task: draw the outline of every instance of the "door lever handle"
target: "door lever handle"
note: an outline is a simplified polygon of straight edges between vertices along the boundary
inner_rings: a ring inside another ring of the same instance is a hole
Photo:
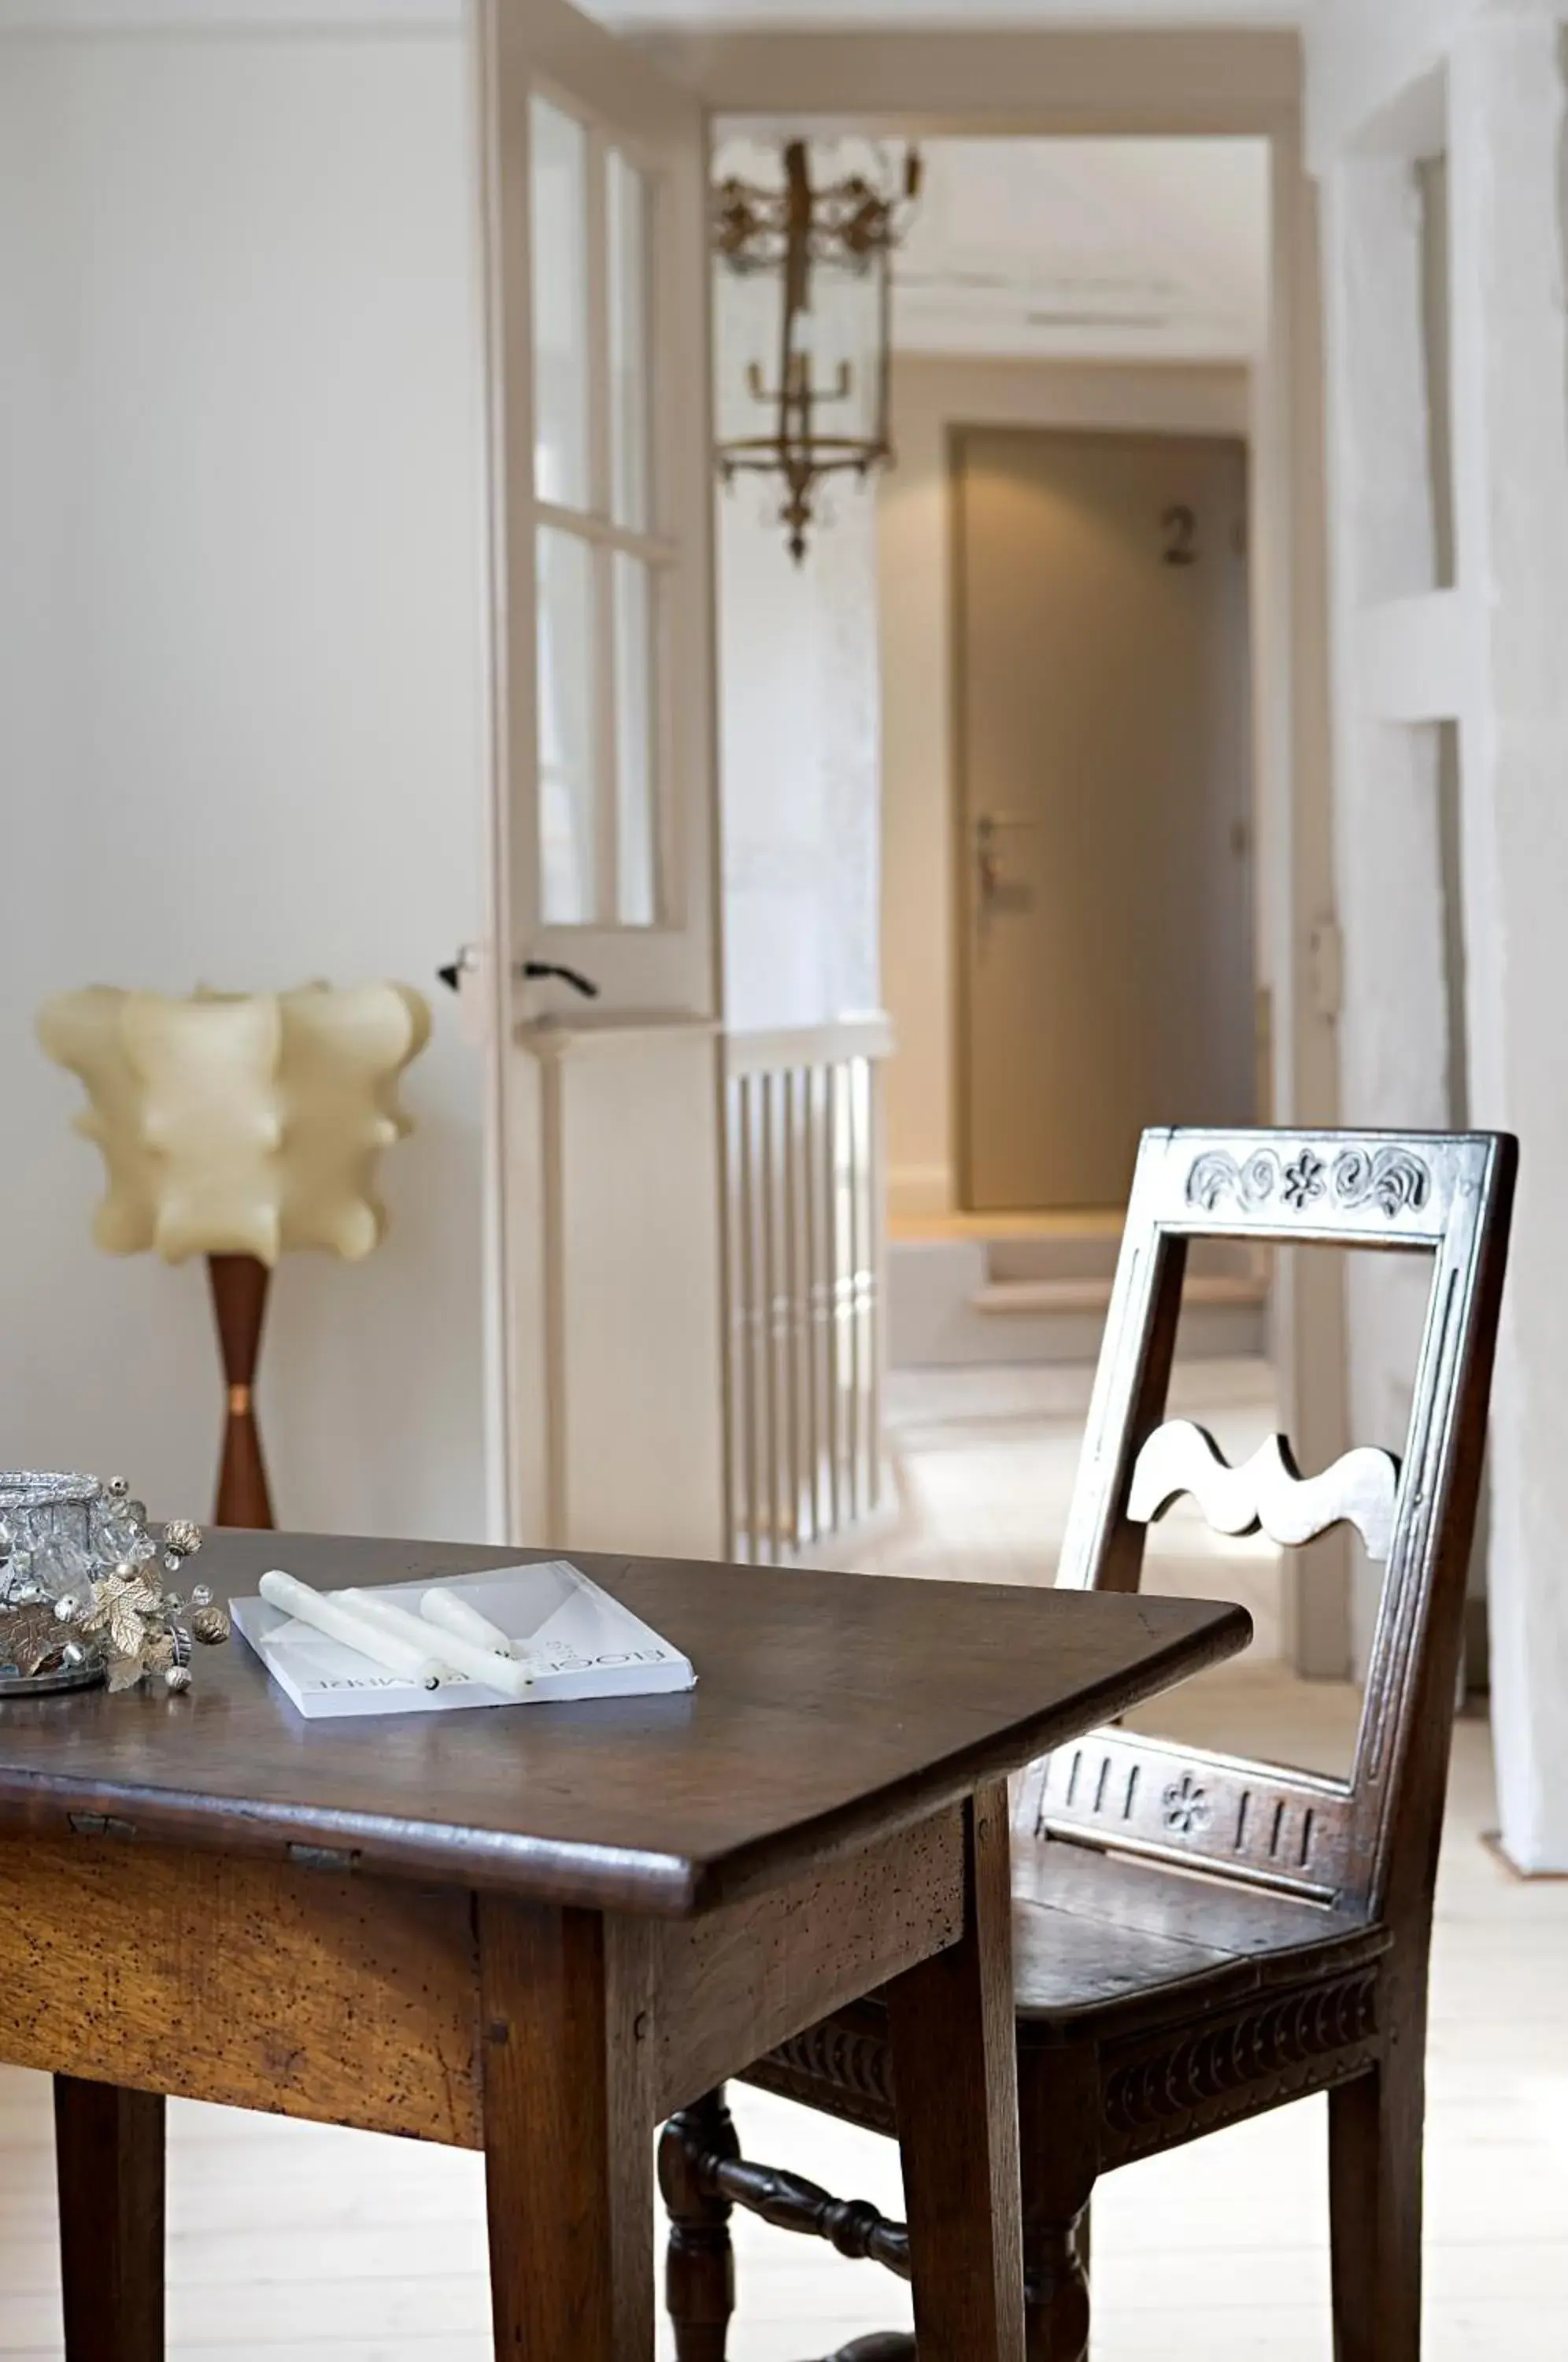
[[[526,960],[515,964],[513,972],[520,979],[531,981],[552,977],[564,981],[585,998],[593,999],[600,996],[600,986],[579,970],[560,964]],[[461,991],[461,977],[478,964],[475,945],[466,944],[453,961],[439,967],[436,972],[438,980],[456,994]]]
[[[600,996],[600,986],[578,970],[565,965],[534,960],[525,960],[517,964],[513,972],[522,979],[530,981],[549,978],[557,978],[568,984],[584,998],[594,999]]]
[[[978,889],[982,908],[988,908],[999,894],[1002,882],[998,840],[1003,831],[1032,829],[1039,824],[1032,815],[1002,810],[977,813],[974,820],[975,851],[978,875]]]

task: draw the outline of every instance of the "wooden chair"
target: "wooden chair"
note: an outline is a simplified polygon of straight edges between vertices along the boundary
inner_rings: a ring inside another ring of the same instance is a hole
[[[1335,2362],[1415,2362],[1419,2353],[1424,2049],[1430,1920],[1466,1590],[1516,1162],[1506,1136],[1149,1132],[1143,1142],[1058,1581],[1072,1586],[1137,1590],[1147,1525],[1184,1493],[1226,1534],[1262,1530],[1289,1547],[1347,1521],[1386,1570],[1353,1777],[1339,1782],[1104,1731],[1034,1766],[1013,1814],[1015,1962],[1029,2362],[1082,2362],[1088,2343],[1088,2208],[1101,2173],[1314,2092],[1329,2092]],[[1164,1418],[1188,1241],[1206,1236],[1430,1253],[1433,1276],[1405,1460],[1362,1449],[1304,1480],[1278,1439],[1233,1471],[1198,1427]],[[734,2203],[908,2276],[906,2234],[872,2209],[742,2159],[721,2092],[673,2119],[661,2136],[660,2178],[671,2222],[667,2294],[680,2362],[723,2362],[733,2287],[728,2221]],[[758,2062],[745,2081],[889,2135],[897,2121],[885,2010],[873,2001],[842,2012]],[[837,2362],[891,2362],[916,2350],[907,2336],[858,2340]]]

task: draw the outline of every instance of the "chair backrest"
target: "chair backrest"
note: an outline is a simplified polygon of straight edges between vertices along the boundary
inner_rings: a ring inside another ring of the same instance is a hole
[[[1104,1730],[1036,1766],[1020,1799],[1020,1835],[1059,1836],[1377,1915],[1430,1907],[1517,1156],[1507,1135],[1147,1131],[1143,1141],[1057,1581],[1061,1585],[1123,1591],[1138,1589],[1147,1526],[1183,1494],[1194,1496],[1210,1525],[1230,1535],[1263,1530],[1282,1546],[1297,1546],[1341,1522],[1353,1525],[1386,1573],[1353,1771],[1345,1782],[1275,1769]],[[1283,1438],[1271,1440],[1240,1469],[1230,1469],[1202,1429],[1164,1418],[1188,1243],[1197,1237],[1431,1253],[1431,1286],[1404,1462],[1381,1451],[1353,1450],[1325,1471],[1301,1477]]]

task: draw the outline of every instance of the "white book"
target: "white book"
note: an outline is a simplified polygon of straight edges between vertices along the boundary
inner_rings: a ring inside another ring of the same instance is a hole
[[[448,1591],[505,1633],[533,1680],[527,1704],[685,1692],[696,1684],[690,1661],[568,1561],[554,1561],[443,1578],[422,1577],[387,1586],[360,1585],[367,1597],[386,1599],[417,1617],[423,1595],[433,1588]],[[449,1711],[509,1703],[456,1672],[432,1690],[400,1676],[256,1596],[232,1602],[233,1625],[304,1717],[318,1718]],[[431,1656],[441,1661],[441,1628],[430,1624]]]

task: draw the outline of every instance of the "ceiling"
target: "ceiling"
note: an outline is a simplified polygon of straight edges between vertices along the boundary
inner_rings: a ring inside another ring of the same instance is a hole
[[[1266,334],[1269,256],[1268,149],[1264,141],[1245,139],[936,139],[924,145],[926,187],[896,265],[895,342],[903,350],[1051,358],[1246,360],[1261,353]]]
[[[988,139],[927,142],[927,192],[900,264],[895,337],[900,349],[1019,357],[1198,360],[1247,360],[1261,352],[1267,329],[1268,166],[1264,143],[1241,139]],[[994,26],[1283,25],[1303,22],[1317,0],[580,0],[613,26],[939,27],[973,30]]]

